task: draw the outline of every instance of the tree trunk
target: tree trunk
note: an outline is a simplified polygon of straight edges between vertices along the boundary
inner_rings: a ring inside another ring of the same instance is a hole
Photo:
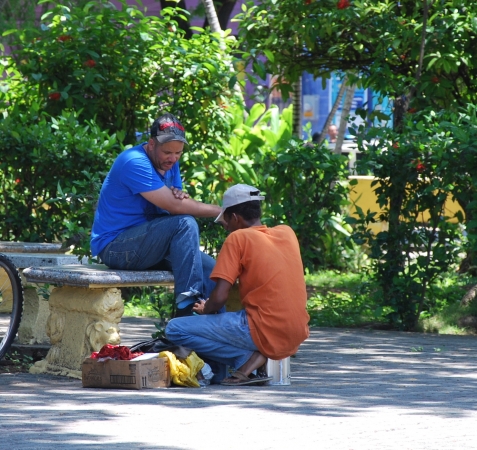
[[[302,77],[300,76],[298,80],[293,83],[293,127],[292,125],[293,134],[297,136],[300,140],[302,137]]]
[[[464,307],[469,305],[474,299],[477,293],[477,285],[473,285],[466,293],[463,297],[460,302],[460,305]]]
[[[213,1],[211,0],[202,0],[203,5],[204,5],[206,17],[209,24],[212,32],[222,32],[222,29],[220,25]]]
[[[464,212],[465,218],[466,229],[470,246],[467,249],[465,258],[461,262],[458,271],[459,274],[466,273],[475,277],[477,273],[477,256],[475,239],[473,237],[477,231],[476,227],[472,225],[475,221],[473,208],[469,206],[468,200],[464,201],[456,197],[456,200]],[[474,194],[465,193],[462,198],[475,198]]]
[[[214,0],[201,0],[204,6],[207,19],[210,25],[211,31],[219,33],[221,37],[220,40],[220,45],[221,49],[225,52],[226,48],[225,42],[223,36],[223,31],[220,25],[215,7],[213,1]],[[234,86],[234,91],[242,100],[245,104],[242,91],[238,82],[236,82]],[[230,64],[230,69],[232,73],[236,72],[231,61]],[[224,54],[224,58],[230,59],[230,55]]]
[[[331,123],[336,112],[337,111],[345,92],[348,78],[346,74],[342,81],[337,97],[329,114],[326,120],[321,133],[320,132],[320,137],[316,145],[321,145],[326,137],[328,128]]]
[[[334,153],[338,154],[342,154],[342,146],[344,139],[345,132],[347,127],[348,119],[352,104],[356,87],[355,85],[351,85],[346,87],[346,91],[344,105],[343,105],[338,134],[334,150]]]
[[[217,13],[219,24],[222,30],[227,29],[230,19],[232,13],[236,3],[236,0],[225,0],[220,2],[216,2],[217,6]],[[203,29],[210,25],[207,16],[204,21]]]

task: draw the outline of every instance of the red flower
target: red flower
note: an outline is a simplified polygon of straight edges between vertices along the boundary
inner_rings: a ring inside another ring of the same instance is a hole
[[[416,165],[415,166],[417,171],[420,172],[424,171],[425,169],[425,165],[418,159],[415,161],[412,162]]]
[[[21,179],[17,178],[15,181],[17,184],[21,182]]]
[[[350,4],[349,0],[339,0],[337,4],[337,8],[341,10],[342,9],[348,8],[350,5]]]
[[[438,84],[440,81],[439,77],[435,76],[433,77],[432,77],[431,81],[433,82],[431,83]]]
[[[56,101],[60,100],[61,96],[62,95],[58,92],[54,92],[50,94],[49,95],[49,99],[55,101]]]
[[[62,35],[58,37],[58,41],[63,42],[65,42],[69,40],[72,40],[72,37],[68,35]]]
[[[90,68],[91,68],[95,67],[96,63],[93,59],[90,59],[84,62],[85,67],[86,66]]]
[[[312,2],[312,0],[304,0],[304,4],[307,5],[311,4]]]
[[[399,144],[396,142],[392,144],[392,147],[397,149],[398,147],[399,149]]]
[[[417,110],[417,109],[413,107],[414,108],[411,108],[407,111],[412,114],[418,111]]]
[[[415,167],[418,172],[421,172],[425,170],[426,166],[418,159],[417,160],[413,160],[412,163]]]

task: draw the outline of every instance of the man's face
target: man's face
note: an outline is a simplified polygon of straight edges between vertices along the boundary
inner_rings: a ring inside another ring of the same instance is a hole
[[[155,168],[159,171],[164,172],[170,170],[175,163],[179,160],[183,152],[184,143],[177,141],[170,141],[164,144],[158,143],[156,139],[152,138],[148,142],[147,153]]]
[[[221,222],[220,222],[225,229],[226,230],[230,233],[240,228],[237,219],[237,215],[234,213],[231,214],[225,213],[222,218]]]
[[[328,129],[328,134],[331,140],[337,138],[338,132],[338,130],[336,126],[334,125],[330,125]]]

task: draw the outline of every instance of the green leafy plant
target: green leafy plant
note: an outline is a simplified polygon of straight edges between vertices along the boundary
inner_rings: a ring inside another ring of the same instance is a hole
[[[148,317],[159,320],[154,322],[157,331],[151,334],[153,338],[160,337],[164,337],[164,329],[168,322],[172,317],[174,313],[175,302],[173,293],[169,287],[142,287],[140,288],[126,288],[122,289],[122,296],[125,302],[124,306],[125,308],[124,312],[125,316]]]
[[[203,167],[219,153],[230,132],[230,113],[228,109],[238,98],[234,92],[235,74],[231,72],[229,60],[223,57],[236,45],[232,37],[221,38],[203,29],[187,40],[173,18],[180,18],[186,11],[164,8],[160,18],[146,17],[138,8],[121,1],[118,8],[109,2],[99,0],[83,4],[68,6],[52,2],[39,27],[29,26],[4,33],[14,39],[13,53],[3,55],[2,61],[6,76],[0,86],[0,145],[2,154],[0,180],[4,200],[0,211],[8,218],[0,229],[0,235],[4,240],[51,241],[62,240],[65,245],[75,245],[75,254],[89,256],[89,234],[100,186],[116,155],[128,145],[136,143],[136,133],[146,132],[158,112],[167,109],[179,115],[187,128],[190,145],[182,161],[182,166],[188,180],[193,180],[195,167]],[[197,199],[212,201],[210,188],[195,191]]]
[[[342,273],[330,270],[321,270],[311,273],[307,273],[306,279],[309,296],[307,307],[310,318],[310,326],[352,327],[365,326],[383,326],[386,322],[386,310],[381,307],[378,301],[377,287],[364,273]]]
[[[409,115],[404,122],[400,133],[385,127],[371,129],[367,135],[372,137],[374,144],[368,146],[361,163],[376,177],[374,185],[379,205],[382,211],[377,220],[389,223],[389,229],[374,235],[367,226],[376,220],[375,214],[358,209],[360,220],[348,219],[356,228],[354,238],[357,243],[367,245],[374,264],[374,276],[381,288],[383,304],[392,308],[389,319],[396,327],[414,330],[423,311],[427,311],[434,305],[428,295],[428,290],[450,267],[458,262],[458,254],[462,247],[461,229],[455,220],[461,221],[463,216],[447,217],[445,205],[450,195],[455,195],[460,176],[455,177],[456,165],[448,163],[450,158],[460,159],[465,153],[457,150],[458,145],[445,121],[433,120],[434,112]],[[469,168],[461,167],[460,173],[467,173]]]
[[[146,131],[159,111],[164,107],[182,115],[191,137],[191,148],[195,150],[211,144],[228,129],[226,108],[231,98],[234,75],[230,70],[230,63],[225,61],[218,37],[204,31],[186,39],[172,17],[182,17],[187,12],[164,7],[160,17],[146,16],[136,7],[130,6],[123,0],[119,1],[119,9],[108,1],[99,0],[87,3],[84,7],[62,5],[53,3],[51,9],[43,15],[41,26],[12,30],[18,37],[13,55],[5,55],[6,69],[10,73],[9,90],[17,105],[27,111],[34,102],[52,116],[57,116],[65,109],[75,109],[81,121],[95,120],[98,125],[112,134],[120,131],[125,133],[125,144],[136,143],[136,133]],[[232,38],[223,39],[226,53],[230,53],[235,42]]]
[[[228,142],[223,144],[223,151],[201,169],[195,168],[194,190],[200,188],[202,192],[214,192],[216,196],[235,183],[243,183],[257,186],[267,195],[263,205],[263,222],[271,226],[284,223],[290,225],[297,234],[305,267],[312,269],[319,266],[343,266],[339,249],[352,248],[352,242],[346,239],[351,231],[341,214],[347,202],[347,185],[344,181],[347,175],[347,161],[345,157],[331,153],[327,148],[296,139],[292,135],[292,107],[287,108],[281,113],[275,105],[268,109],[262,104],[255,104],[245,117],[240,107],[231,108],[233,133]],[[223,231],[211,228],[204,221],[201,231],[206,240],[213,242],[214,254],[218,250],[225,235]]]
[[[360,211],[360,220],[348,222],[356,228],[355,243],[366,246],[374,263],[374,276],[380,287],[383,307],[392,308],[387,317],[393,325],[405,329],[415,329],[422,313],[434,306],[428,295],[429,287],[438,280],[440,275],[456,263],[461,242],[467,242],[467,259],[461,270],[469,270],[477,266],[474,261],[475,218],[474,214],[475,194],[473,136],[475,123],[473,107],[477,92],[474,81],[477,73],[472,51],[477,37],[474,25],[477,9],[475,2],[450,0],[445,2],[325,2],[285,0],[278,3],[274,0],[265,0],[257,4],[247,3],[238,19],[245,60],[252,65],[256,75],[264,80],[270,73],[276,81],[273,87],[280,90],[286,98],[304,70],[326,80],[334,72],[347,72],[351,83],[357,83],[393,100],[393,128],[366,130],[367,125],[387,118],[378,111],[361,111],[366,125],[357,134],[360,139],[359,148],[366,159],[367,168],[361,172],[374,174],[378,180],[375,184],[379,205],[385,210],[378,219],[389,224],[389,230],[375,235],[366,226],[378,218],[368,211]],[[458,226],[449,219],[463,223],[462,217],[446,217],[445,202],[450,194],[461,204],[466,214],[467,238],[463,239]]]
[[[61,241],[68,229],[64,222],[74,222],[76,227],[86,230],[91,224],[94,202],[84,204],[87,199],[83,198],[83,207],[89,209],[88,214],[75,216],[75,201],[70,202],[70,197],[64,195],[64,202],[51,202],[66,192],[76,193],[76,185],[91,182],[90,173],[99,174],[109,165],[120,147],[117,137],[101,130],[94,122],[80,124],[75,113],[65,111],[63,115],[53,118],[39,111],[37,106],[28,112],[22,112],[15,108],[11,110],[9,115],[0,121],[0,185],[2,189],[2,202],[0,202],[0,214],[5,218],[0,225],[0,235],[2,240],[15,240],[31,242]],[[69,233],[73,235],[78,231],[72,228]]]
[[[7,352],[7,353],[4,359],[0,361],[0,373],[9,373],[28,372],[30,368],[36,360],[30,355],[25,353],[21,353],[15,350]]]

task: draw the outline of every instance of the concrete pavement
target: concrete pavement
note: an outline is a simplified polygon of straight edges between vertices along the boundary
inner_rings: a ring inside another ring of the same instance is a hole
[[[211,386],[201,389],[175,388],[134,391],[84,389],[79,380],[51,376],[24,374],[0,374],[0,449],[92,449],[109,448],[122,449],[232,450],[239,449],[274,450],[302,448],[349,450],[367,449],[434,450],[477,449],[477,336],[445,336],[395,332],[315,328],[291,363],[292,384],[288,386],[240,387]],[[121,329],[123,344],[129,345],[148,338],[155,328],[149,319],[125,319]]]

